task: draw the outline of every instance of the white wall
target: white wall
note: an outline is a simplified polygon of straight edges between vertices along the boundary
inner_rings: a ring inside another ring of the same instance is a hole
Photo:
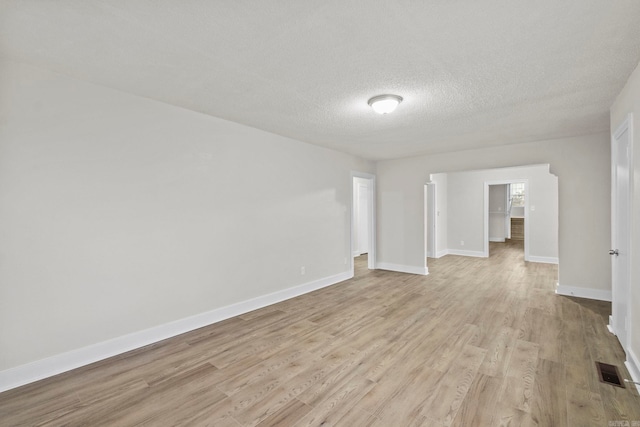
[[[631,221],[632,225],[631,236],[631,296],[628,309],[628,313],[631,318],[630,325],[629,359],[633,365],[632,375],[634,375],[636,381],[640,381],[640,323],[640,187],[640,64],[632,74],[611,108],[611,128],[614,132],[630,112],[633,114],[632,131],[633,181],[632,212]]]
[[[558,177],[559,211],[559,281],[561,285],[594,290],[599,295],[610,295],[610,279],[611,271],[608,251],[610,243],[610,137],[608,133],[604,133],[545,141],[499,146],[491,148],[422,156],[377,162],[378,200],[378,260],[410,268],[421,265],[424,244],[422,240],[424,235],[423,188],[431,173],[497,168],[531,164],[551,164],[551,172]]]
[[[484,223],[484,182],[475,180],[467,173],[449,173],[448,178],[448,251],[457,251],[458,253],[471,252],[481,256],[483,251]]]
[[[514,217],[519,218],[524,217],[524,207],[522,206],[513,206],[511,209],[511,217]]]
[[[508,186],[507,184],[500,185],[489,185],[489,237],[490,241],[504,242],[507,236],[507,229],[505,225],[505,219],[507,215],[506,192]]]
[[[212,117],[86,83],[24,65],[3,61],[0,68],[0,371],[275,292],[349,271],[351,171],[374,172],[372,162]],[[301,266],[306,266],[306,275],[301,276]]]

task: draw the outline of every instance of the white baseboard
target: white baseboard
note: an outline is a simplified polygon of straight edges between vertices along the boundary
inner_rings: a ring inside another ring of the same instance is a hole
[[[538,263],[559,264],[559,259],[556,257],[546,257],[529,255],[528,260],[526,261]]]
[[[445,250],[437,251],[436,256],[436,258],[439,258],[448,254],[448,250],[447,249],[443,249]]]
[[[488,257],[481,251],[460,250],[458,249],[448,249],[447,252],[451,255],[465,256],[472,257]]]
[[[402,265],[390,263],[383,262],[379,262],[376,264],[376,268],[379,269],[392,271],[412,274],[423,275],[428,275],[428,267],[421,267]]]
[[[631,380],[635,382],[640,382],[640,361],[632,350],[627,350],[627,360],[625,361],[625,365],[631,376]],[[635,384],[637,390],[640,392],[640,384]]]
[[[612,292],[609,290],[603,290],[590,288],[570,286],[560,285],[558,282],[556,289],[556,294],[598,300],[612,302]]]
[[[239,315],[335,284],[353,277],[352,271],[348,271],[336,275],[324,278],[258,297],[164,324],[151,328],[53,356],[37,361],[11,368],[0,372],[0,392],[8,390],[83,366],[172,337]]]
[[[608,320],[607,328],[611,334],[612,333],[613,335],[617,335],[616,334],[612,325],[613,323],[613,319],[612,315],[610,315],[608,316],[609,322]]]
[[[489,237],[489,241],[492,242],[496,242],[503,243],[505,242],[505,238],[491,237]]]

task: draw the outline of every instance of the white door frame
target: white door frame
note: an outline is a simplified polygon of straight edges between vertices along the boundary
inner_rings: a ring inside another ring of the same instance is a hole
[[[360,178],[354,178],[354,205],[353,210],[354,226],[353,251],[352,256],[356,257],[369,252],[368,244],[369,232],[368,224],[369,218],[368,212],[370,195],[368,189],[371,184],[368,180],[364,183],[360,181],[356,183],[355,180]],[[363,240],[367,241],[366,247],[362,247]],[[363,218],[363,211],[365,214],[366,218]],[[367,226],[363,229],[363,223]],[[362,199],[364,195],[364,204]]]
[[[426,211],[425,220],[425,256],[428,257],[436,258],[438,253],[437,246],[437,187],[435,182],[427,182],[425,185],[425,213]],[[428,219],[431,216],[432,222],[430,225]],[[431,246],[431,253],[429,253],[428,247]]]
[[[528,179],[510,179],[512,180],[484,181],[484,240],[483,257],[489,257],[489,185],[501,185],[519,183],[524,183],[525,189],[524,227],[524,260],[529,262],[529,223],[528,219],[529,203],[530,196],[529,195],[529,184]]]
[[[511,196],[511,185],[506,183],[505,195],[505,199],[504,204],[506,212],[505,217],[505,238],[511,239],[511,223],[510,219],[511,209],[510,205],[511,199],[510,194]],[[526,200],[526,193],[525,195],[525,202]]]
[[[354,231],[355,215],[353,203],[354,197],[353,191],[354,185],[354,178],[360,178],[369,180],[368,193],[369,191],[368,204],[368,233],[369,241],[368,264],[369,269],[376,269],[376,214],[375,210],[376,204],[375,196],[376,192],[376,179],[375,175],[363,172],[351,171],[350,184],[351,199],[350,230],[349,259],[351,274],[354,275],[354,263],[353,258],[355,229]]]
[[[631,163],[633,156],[633,139],[632,128],[633,118],[630,112],[612,135],[611,144],[611,171],[612,175],[611,208],[611,228],[612,249],[618,250],[621,255],[627,257],[626,267],[622,274],[626,279],[626,285],[618,282],[618,264],[615,258],[612,259],[612,313],[609,323],[609,330],[617,336],[624,350],[628,355],[628,344],[630,340],[632,323],[630,319],[633,314],[629,312],[628,302],[631,296],[630,270],[631,264],[631,249],[630,238],[623,248],[617,238],[619,232],[629,235],[632,218],[631,204],[633,188],[633,167]],[[628,184],[628,194],[626,194],[628,208],[627,217],[627,224],[619,224],[618,220],[619,208],[618,191],[617,187],[618,177],[617,171],[622,159],[618,155],[618,146],[620,139],[626,131],[628,148],[626,163]],[[626,306],[625,310],[621,313],[621,306]],[[625,330],[620,330],[621,326]]]

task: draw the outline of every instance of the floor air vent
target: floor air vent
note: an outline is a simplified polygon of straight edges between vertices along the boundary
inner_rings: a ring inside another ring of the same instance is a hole
[[[621,380],[618,370],[616,366],[607,364],[600,362],[596,362],[596,366],[598,371],[599,377],[601,382],[615,386],[625,388],[624,384]]]

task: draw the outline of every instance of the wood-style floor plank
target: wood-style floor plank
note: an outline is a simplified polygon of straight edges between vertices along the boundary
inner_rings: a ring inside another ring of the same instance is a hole
[[[356,259],[356,274],[353,279],[72,371],[0,394],[0,426],[118,425],[169,426],[180,425],[230,427],[251,426],[481,426],[607,426],[611,422],[640,421],[640,398],[634,387],[618,388],[600,382],[595,367],[596,361],[617,365],[623,377],[628,378],[622,348],[606,327],[611,304],[556,295],[557,266],[523,262],[522,242],[491,243],[489,259],[449,256],[429,260],[429,277],[367,269],[365,256]]]

